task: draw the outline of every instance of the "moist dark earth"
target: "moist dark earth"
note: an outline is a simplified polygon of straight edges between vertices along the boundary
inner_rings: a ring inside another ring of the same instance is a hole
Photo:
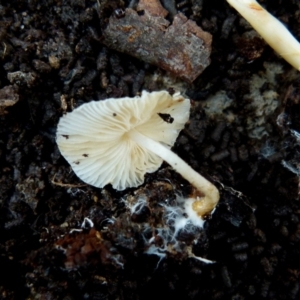
[[[13,106],[1,107],[0,124],[0,299],[7,299],[179,299],[300,299],[300,189],[300,88],[299,73],[279,57],[225,1],[207,0],[163,1],[213,35],[211,63],[193,83],[187,83],[156,67],[107,47],[103,43],[103,34],[109,18],[129,6],[129,1],[103,1],[75,0],[47,1],[41,0],[15,1],[0,1],[0,97],[16,101]],[[173,223],[166,220],[166,208],[175,205],[178,194],[186,198],[192,192],[189,184],[164,163],[157,172],[146,175],[145,182],[141,187],[118,192],[109,186],[102,189],[86,185],[74,173],[59,151],[55,141],[57,123],[61,116],[86,102],[114,97],[136,96],[143,90],[154,91],[162,89],[179,92],[191,99],[192,105],[190,120],[180,135],[173,149],[176,153],[219,188],[221,196],[220,202],[212,216],[208,218],[203,229],[183,230],[171,238],[165,234],[174,232]],[[283,22],[300,41],[300,2],[295,0],[266,0],[259,2]],[[205,264],[199,257],[215,262]]]

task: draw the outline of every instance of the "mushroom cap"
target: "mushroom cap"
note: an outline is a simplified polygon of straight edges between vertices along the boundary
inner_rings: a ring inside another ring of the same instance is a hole
[[[162,165],[162,159],[155,154],[143,148],[130,139],[128,133],[133,129],[169,148],[173,146],[180,131],[189,118],[190,101],[184,98],[178,93],[171,95],[166,91],[152,92],[143,91],[141,97],[128,98],[128,97],[116,99],[112,98],[101,101],[93,101],[84,104],[60,118],[58,125],[56,139],[60,152],[69,163],[78,177],[85,182],[96,187],[103,187],[110,183],[116,190],[123,190],[129,187],[136,187],[144,183],[144,174],[154,172]]]

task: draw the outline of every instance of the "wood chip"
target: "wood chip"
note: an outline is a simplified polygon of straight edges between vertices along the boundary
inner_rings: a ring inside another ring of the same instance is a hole
[[[150,15],[154,16],[158,16],[165,17],[168,15],[168,11],[165,9],[164,9],[159,0],[140,0],[137,6],[137,11],[147,11]]]
[[[104,42],[108,47],[121,52],[129,54],[148,63],[156,65],[189,82],[194,81],[210,63],[210,57],[212,37],[209,33],[204,31],[193,21],[187,19],[184,15],[180,13],[175,16],[172,24],[167,20],[160,16],[152,16],[146,11],[141,14],[130,8],[126,8],[125,14],[122,18],[118,18],[114,15],[110,17],[109,22],[103,33],[104,38]]]

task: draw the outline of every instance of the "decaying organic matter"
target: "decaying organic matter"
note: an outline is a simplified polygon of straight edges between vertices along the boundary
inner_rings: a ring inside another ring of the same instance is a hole
[[[65,252],[66,259],[65,262],[65,268],[70,270],[75,269],[81,266],[85,266],[89,264],[101,261],[102,264],[114,264],[120,267],[123,267],[122,258],[118,253],[112,253],[117,251],[113,247],[109,241],[104,240],[99,232],[93,228],[86,232],[82,232],[79,230],[64,236],[58,240],[56,244],[56,248]]]
[[[204,31],[193,22],[180,13],[175,16],[172,24],[161,16],[152,16],[146,11],[138,12],[132,9],[127,8],[123,17],[119,18],[114,15],[110,17],[109,22],[104,32],[104,42],[108,47],[134,56],[146,62],[156,65],[182,79],[192,82],[197,78],[210,63],[210,57],[212,37],[209,33]]]
[[[12,85],[8,85],[10,86],[5,86],[4,88],[0,89],[0,115],[4,114],[6,113],[5,108],[11,106],[12,106],[18,102],[19,100],[19,96],[15,90]]]

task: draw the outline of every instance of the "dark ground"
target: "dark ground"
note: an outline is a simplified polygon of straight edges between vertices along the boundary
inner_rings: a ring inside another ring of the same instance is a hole
[[[0,89],[12,85],[11,93],[21,99],[0,118],[0,299],[151,299],[192,299],[300,299],[300,205],[299,201],[300,151],[300,75],[276,55],[224,1],[208,0],[176,1],[179,10],[213,35],[212,63],[192,85],[173,78],[165,72],[131,57],[106,48],[102,43],[102,30],[109,16],[118,5],[118,1],[98,1],[80,0],[43,1],[0,1]],[[84,102],[111,97],[132,96],[144,89],[156,90],[170,88],[178,89],[192,99],[193,106],[189,123],[181,134],[174,149],[180,156],[219,187],[221,194],[220,204],[203,231],[179,233],[176,244],[161,252],[163,257],[146,254],[150,252],[149,238],[155,237],[156,252],[163,243],[159,234],[162,228],[169,228],[164,219],[164,208],[161,204],[172,205],[177,194],[187,195],[191,189],[188,184],[165,163],[158,172],[146,176],[146,182],[141,188],[116,192],[111,188],[99,189],[83,185],[60,154],[55,141],[56,126],[61,115]],[[260,2],[285,23],[300,41],[300,3],[296,0],[266,0]],[[73,229],[79,229],[86,216],[94,222],[94,229],[84,228],[82,232],[68,233]],[[139,212],[131,214],[130,208],[140,197],[148,203]],[[192,257],[191,253],[217,262],[213,264],[206,264]]]

